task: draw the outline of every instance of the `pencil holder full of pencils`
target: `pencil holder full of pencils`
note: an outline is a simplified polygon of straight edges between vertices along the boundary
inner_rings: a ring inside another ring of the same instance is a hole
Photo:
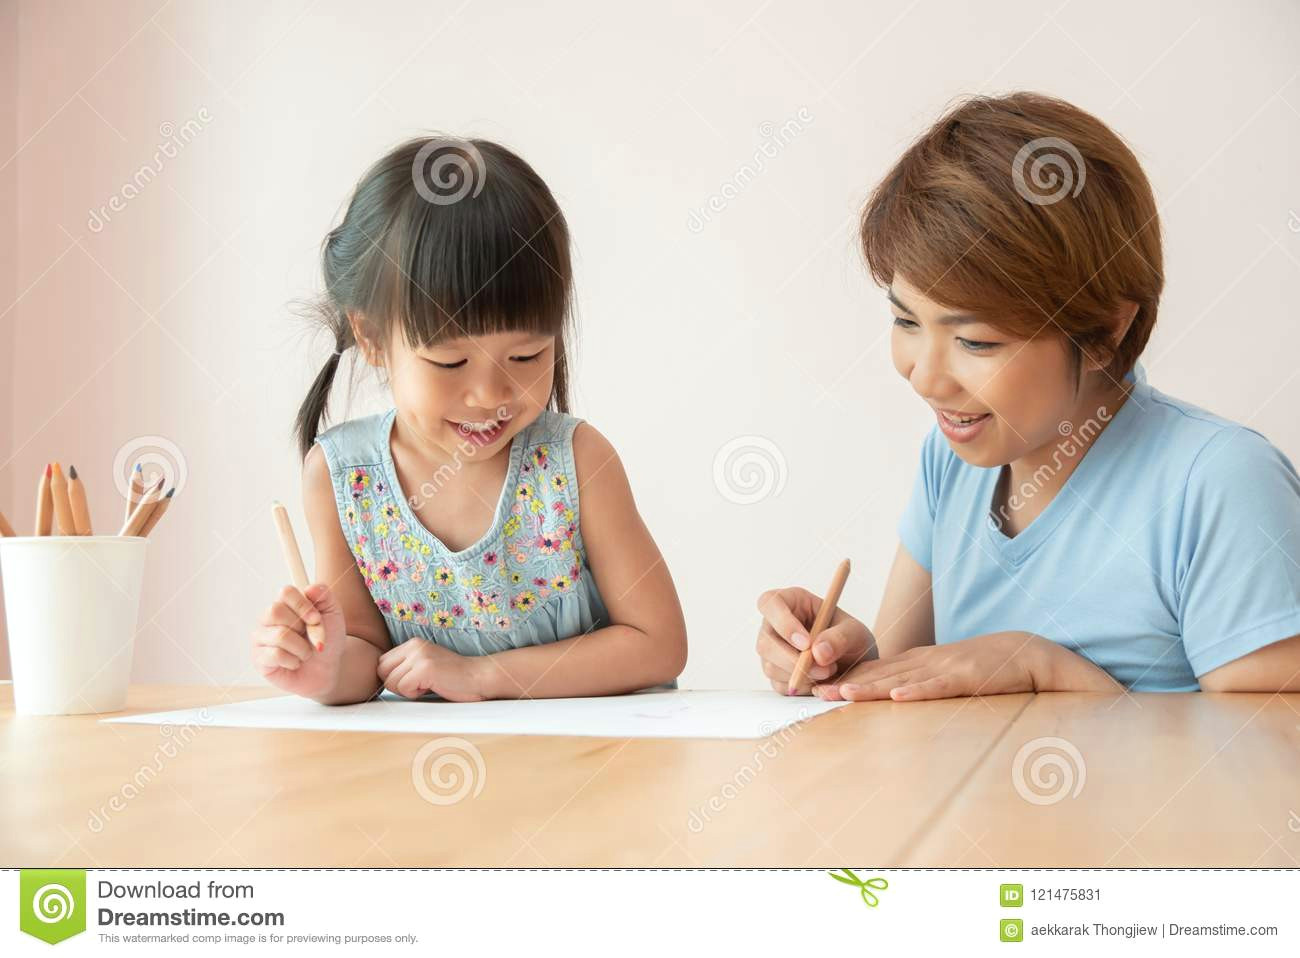
[[[141,536],[44,536],[0,537],[0,580],[3,586],[16,713],[31,715],[60,715],[111,712],[125,708],[148,540]]]

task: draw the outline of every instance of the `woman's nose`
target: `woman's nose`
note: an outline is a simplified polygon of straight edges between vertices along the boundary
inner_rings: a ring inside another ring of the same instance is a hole
[[[934,349],[922,347],[916,353],[912,367],[908,375],[909,382],[916,393],[924,398],[935,397],[943,394],[944,388],[948,375],[941,358]]]

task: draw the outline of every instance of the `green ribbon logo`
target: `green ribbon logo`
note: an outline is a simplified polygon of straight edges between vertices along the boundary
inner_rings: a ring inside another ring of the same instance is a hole
[[[888,888],[887,880],[878,876],[874,876],[864,881],[848,868],[842,868],[843,876],[832,871],[828,873],[831,877],[840,882],[859,888],[863,900],[867,906],[874,908],[879,904],[879,898],[871,889],[883,891]]]
[[[86,925],[86,870],[63,869],[21,870],[19,889],[19,929],[52,945],[85,931]]]

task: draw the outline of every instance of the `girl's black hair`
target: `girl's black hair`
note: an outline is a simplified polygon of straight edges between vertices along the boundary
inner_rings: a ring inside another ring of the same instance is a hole
[[[550,409],[569,412],[566,334],[571,318],[572,271],[567,223],[547,186],[523,159],[499,144],[487,140],[421,136],[401,144],[375,163],[359,181],[341,223],[327,234],[320,254],[326,291],[318,310],[334,337],[335,351],[315,379],[296,417],[295,432],[301,456],[305,459],[318,434],[342,351],[356,344],[348,314],[355,316],[365,336],[386,352],[395,323],[400,323],[407,342],[418,349],[449,339],[508,331],[536,331],[557,336]]]

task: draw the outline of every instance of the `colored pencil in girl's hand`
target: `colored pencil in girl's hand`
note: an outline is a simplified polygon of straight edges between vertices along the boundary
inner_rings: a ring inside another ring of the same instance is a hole
[[[118,534],[122,536],[140,536],[140,530],[150,517],[158,504],[165,476],[160,476],[158,480],[148,489]]]
[[[34,536],[47,536],[51,534],[54,508],[53,499],[50,488],[51,466],[47,463],[46,467],[38,486],[38,490]]]
[[[299,590],[305,593],[310,584],[300,550],[293,532],[291,523],[286,508],[279,501],[273,501],[272,506],[273,517],[278,530],[283,552],[294,584]],[[323,651],[324,625],[320,625],[307,625],[308,637],[317,651]]]
[[[79,477],[75,465],[69,465],[68,491],[76,534],[86,536],[93,535],[93,531],[84,484]]]
[[[812,650],[818,636],[831,622],[844,586],[850,571],[850,562],[846,558],[837,567],[828,591],[819,608],[808,634],[808,647],[800,653],[789,680],[787,694],[792,695],[797,694],[814,662]]]
[[[15,531],[6,518],[3,513],[0,513],[0,536],[7,537],[13,537],[17,535]]]
[[[77,535],[68,490],[68,484],[59,462],[54,461],[51,468],[50,488],[59,535],[64,536]]]

